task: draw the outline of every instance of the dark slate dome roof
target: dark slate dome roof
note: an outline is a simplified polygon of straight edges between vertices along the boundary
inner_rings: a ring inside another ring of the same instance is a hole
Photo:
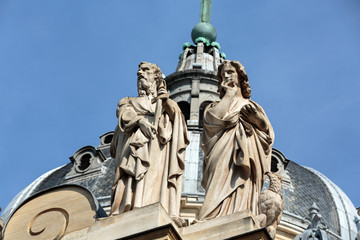
[[[322,216],[322,221],[332,239],[356,239],[357,229],[355,220],[357,215],[356,208],[343,191],[324,175],[313,169],[302,166],[292,161],[287,160],[280,151],[273,149],[272,166],[272,171],[276,172],[283,177],[282,188],[282,193],[284,200],[284,212],[281,220],[291,225],[296,225],[303,228],[307,228],[308,223],[303,220],[309,215],[309,209],[315,202],[319,209]],[[273,170],[274,162],[277,163],[278,169]],[[265,183],[265,188],[269,183]]]
[[[285,205],[284,206],[284,211],[303,217],[308,216],[308,210],[315,201],[319,208],[327,227],[337,235],[341,236],[340,229],[339,217],[336,209],[337,207],[332,195],[325,183],[315,174],[309,170],[293,162],[289,162],[287,169],[291,178],[294,188],[293,190],[282,188]]]
[[[284,212],[282,218],[283,224],[295,225],[303,229],[308,226],[303,220],[308,214],[308,209],[316,202],[328,231],[333,239],[355,239],[357,231],[355,220],[357,215],[355,207],[342,190],[322,174],[310,168],[304,167],[286,159],[280,151],[274,149],[272,160],[272,171],[282,175],[283,179],[282,189],[282,193],[284,200]],[[43,190],[56,186],[69,183],[78,184],[89,189],[105,209],[110,207],[111,189],[113,184],[114,172],[114,161],[110,155],[110,144],[112,136],[112,131],[100,137],[102,143],[97,147],[87,146],[79,150],[70,158],[71,162],[65,165],[45,173],[18,194],[10,203],[4,211],[1,217],[6,224],[9,217],[16,208],[25,200],[31,196]],[[269,183],[265,183],[265,188]]]

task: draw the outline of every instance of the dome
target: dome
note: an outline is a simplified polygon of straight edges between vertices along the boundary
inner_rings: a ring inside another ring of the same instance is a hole
[[[357,210],[343,191],[324,175],[314,169],[302,166],[285,158],[283,154],[276,149],[273,149],[272,160],[272,171],[282,176],[282,193],[284,200],[284,211],[278,229],[286,228],[292,229],[298,233],[303,231],[308,225],[304,220],[308,213],[309,209],[315,201],[323,218],[323,225],[330,238],[328,239],[356,239],[357,229],[356,223],[357,215]],[[22,202],[39,192],[53,187],[65,184],[77,184],[86,188],[94,195],[99,203],[106,212],[110,211],[111,191],[114,175],[114,162],[110,155],[110,144],[113,133],[110,132],[100,136],[101,142],[98,147],[87,146],[80,149],[70,158],[71,162],[65,165],[49,171],[38,178],[18,194],[12,200],[4,211],[1,217],[6,224],[12,214]],[[188,180],[185,174],[183,190],[187,188]],[[199,193],[197,203],[201,204],[203,200],[203,196]],[[264,188],[268,187],[268,182],[265,182]],[[201,179],[201,172],[196,177]],[[202,162],[201,158],[198,162]]]
[[[73,156],[70,157],[71,162],[67,164],[49,171],[38,178],[14,197],[2,213],[1,217],[3,220],[5,225],[14,211],[25,201],[32,196],[42,191],[64,184],[76,184],[86,188],[92,193],[105,211],[110,207],[111,190],[115,173],[114,168],[114,162],[110,155],[110,143],[114,132],[108,132],[101,136],[100,137],[100,144],[98,147],[88,146],[82,148],[75,152]]]
[[[281,222],[285,225],[292,225],[292,227],[307,228],[308,224],[304,219],[308,216],[309,209],[315,202],[318,207],[322,218],[323,226],[331,238],[329,239],[356,239],[357,229],[355,220],[357,215],[356,209],[352,203],[343,191],[324,175],[317,171],[311,168],[302,166],[292,161],[287,160],[280,151],[274,149],[272,161],[272,171],[276,172],[283,177],[282,189],[282,193],[284,200],[284,210]],[[273,169],[273,165],[278,168]]]
[[[344,192],[336,185],[323,174],[311,168],[306,167],[309,171],[313,172],[316,176],[320,178],[326,186],[330,192],[336,206],[337,215],[339,216],[340,231],[340,235],[345,239],[354,239],[358,230],[356,224],[355,220],[357,217],[357,213],[356,208]]]
[[[62,169],[66,168],[66,166],[63,166],[56,168],[45,173],[39,177],[28,186],[16,195],[4,210],[2,213],[1,217],[4,221],[5,225],[12,212],[17,209],[17,207],[21,205],[21,203],[36,193],[42,190],[38,190],[43,188],[39,187],[41,186],[48,185],[50,186],[54,186],[58,185],[56,180],[52,184],[50,179],[57,179],[59,175],[55,173],[60,172],[62,172]]]

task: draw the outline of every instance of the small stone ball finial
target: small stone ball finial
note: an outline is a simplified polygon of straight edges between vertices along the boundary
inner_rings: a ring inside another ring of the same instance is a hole
[[[194,26],[191,33],[191,38],[196,45],[195,41],[197,38],[202,37],[208,39],[210,43],[216,41],[217,34],[215,29],[212,25],[211,23],[205,22],[201,22]]]

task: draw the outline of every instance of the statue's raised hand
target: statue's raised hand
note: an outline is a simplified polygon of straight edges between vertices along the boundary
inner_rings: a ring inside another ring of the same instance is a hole
[[[245,104],[240,111],[240,115],[246,118],[247,119],[258,128],[261,130],[267,130],[268,126],[267,127],[266,122],[262,113],[259,112],[253,104]]]
[[[231,98],[235,96],[238,88],[234,82],[233,81],[229,81],[227,82],[223,81],[220,86],[221,86],[221,91],[223,91],[225,93],[224,96],[229,97]]]
[[[243,106],[240,112],[240,113],[248,118],[252,118],[257,115],[259,114],[256,108],[251,104],[247,104]]]
[[[175,115],[176,109],[178,109],[178,105],[173,101],[169,99],[170,93],[165,89],[163,90],[158,91],[158,95],[157,99],[161,99],[162,101],[162,105],[164,109],[169,116],[171,120],[173,120]]]

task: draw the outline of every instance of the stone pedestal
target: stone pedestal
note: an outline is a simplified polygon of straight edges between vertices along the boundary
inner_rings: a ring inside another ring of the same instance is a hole
[[[106,239],[126,239],[147,240],[152,239],[185,240],[203,240],[207,239],[218,240],[222,239],[261,240],[271,240],[266,230],[259,227],[253,216],[249,211],[245,211],[230,215],[220,218],[194,224],[187,227],[179,228],[167,214],[160,204],[153,204],[148,206],[128,212],[119,215],[101,219],[95,222],[81,238],[77,234],[77,239],[87,239],[91,240]],[[63,239],[72,239],[70,234]]]
[[[254,220],[254,216],[248,211],[244,211],[216,219],[211,220],[194,224],[187,227],[179,228],[164,209],[160,203],[150,205],[115,216],[105,217],[101,213],[101,209],[94,200],[92,196],[86,189],[73,185],[66,185],[45,191],[24,203],[13,215],[8,222],[4,232],[5,239],[57,239],[61,236],[61,240],[107,240],[120,239],[143,240],[155,239],[160,240],[218,240],[222,239],[261,240],[270,240],[267,231],[259,227],[258,223]]]
[[[158,203],[130,211],[116,216],[100,219],[91,226],[87,234],[87,239],[91,240],[108,239],[137,239],[141,240],[156,239],[161,239],[178,240],[182,239],[179,234],[180,231],[176,225],[168,215],[162,206]]]
[[[241,212],[203,222],[197,223],[187,227],[181,229],[181,235],[183,240],[190,240],[195,239],[199,240],[212,239],[251,239],[262,239],[266,240],[270,238],[266,230],[259,227],[258,223],[254,219],[254,217],[250,211],[246,210]]]

